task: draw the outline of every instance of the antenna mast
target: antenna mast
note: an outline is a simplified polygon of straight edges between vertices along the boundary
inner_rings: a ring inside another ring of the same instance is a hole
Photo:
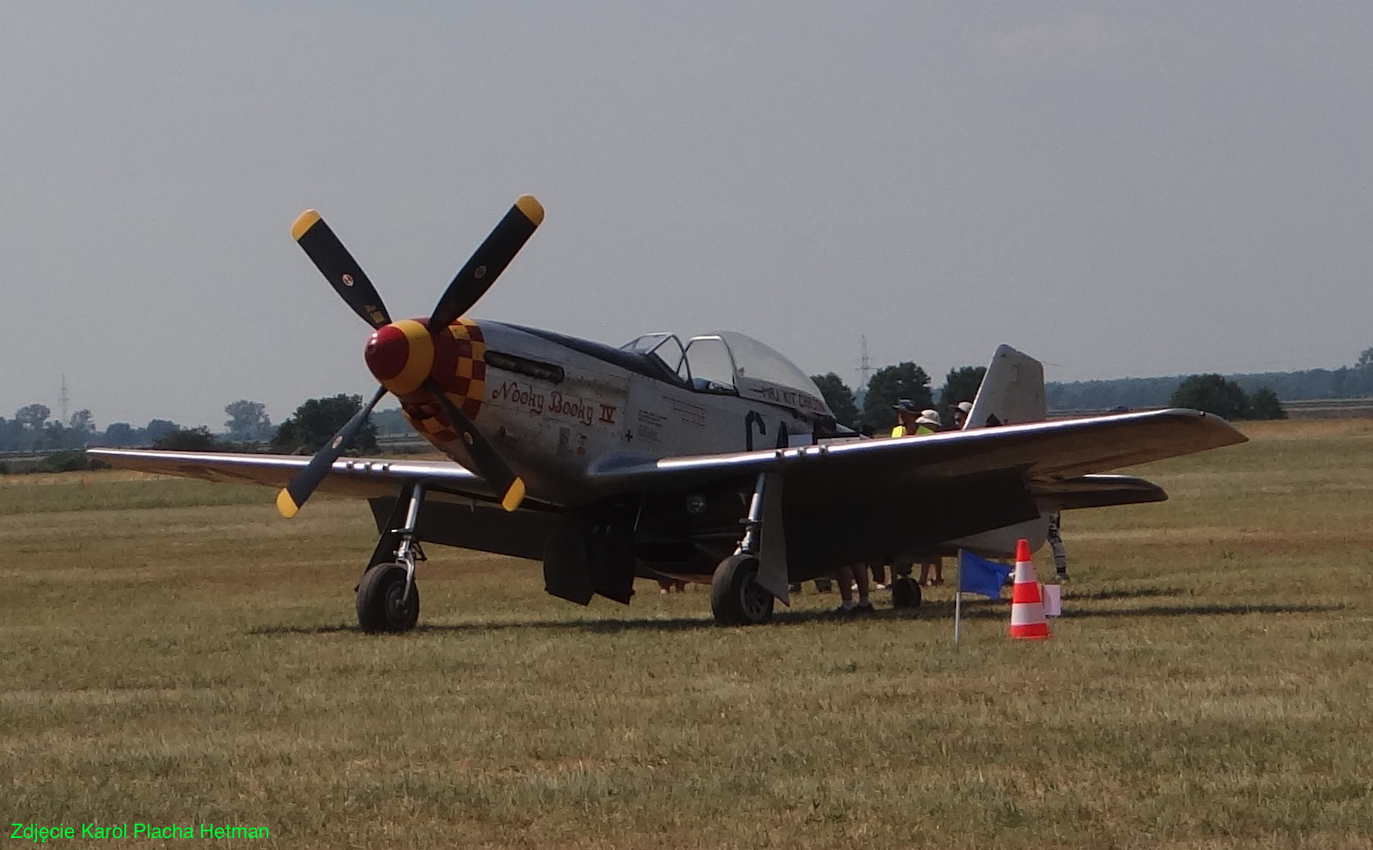
[[[65,379],[65,374],[62,374],[62,381],[60,398],[61,416],[61,424],[66,425],[68,421],[68,415],[69,399],[68,390]]]
[[[860,376],[860,387],[865,388],[867,387],[871,370],[867,344],[866,335],[861,335]]]

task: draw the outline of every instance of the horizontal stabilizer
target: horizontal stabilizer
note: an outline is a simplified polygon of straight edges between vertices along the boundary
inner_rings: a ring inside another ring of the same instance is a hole
[[[1168,497],[1163,487],[1138,477],[1121,475],[1088,475],[1068,480],[1048,482],[1032,482],[1030,489],[1038,506],[1045,511],[1057,511],[1165,501]]]

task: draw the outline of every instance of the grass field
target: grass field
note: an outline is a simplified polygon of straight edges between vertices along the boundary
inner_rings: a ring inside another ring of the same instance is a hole
[[[837,621],[825,615],[837,599],[808,590],[768,628],[714,627],[705,588],[666,597],[646,582],[630,608],[599,600],[586,609],[545,596],[537,564],[435,547],[421,569],[422,627],[405,636],[371,637],[355,631],[352,589],[375,540],[366,504],[318,498],[293,522],[276,518],[270,490],[108,473],[0,477],[0,811],[8,824],[75,825],[78,836],[58,846],[188,846],[212,839],[135,839],[133,824],[268,827],[270,838],[213,840],[214,845],[249,847],[1373,847],[1373,523],[1373,422],[1313,420],[1247,426],[1250,444],[1136,470],[1169,489],[1169,503],[1068,514],[1063,525],[1073,579],[1049,643],[1010,643],[1005,603],[966,603],[963,643],[952,644],[952,591],[937,587],[913,616],[883,609],[869,620]],[[82,823],[131,824],[128,840],[80,839]]]

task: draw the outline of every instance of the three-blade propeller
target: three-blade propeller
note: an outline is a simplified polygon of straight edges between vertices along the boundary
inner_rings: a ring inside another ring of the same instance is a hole
[[[431,336],[444,332],[452,322],[470,309],[493,284],[543,220],[544,210],[536,199],[527,195],[518,199],[455,277],[437,303],[426,326]],[[291,234],[349,307],[376,330],[391,324],[391,319],[375,287],[345,247],[316,211],[307,209],[294,223]],[[432,377],[422,383],[461,438],[480,476],[492,486],[506,511],[516,510],[525,495],[524,483],[495,448],[457,404],[452,401]],[[381,386],[371,400],[320,449],[305,468],[278,494],[277,505],[282,516],[293,517],[349,446],[387,390]]]

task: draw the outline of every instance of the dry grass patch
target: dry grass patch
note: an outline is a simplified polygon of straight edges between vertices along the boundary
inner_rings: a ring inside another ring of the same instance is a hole
[[[647,583],[628,609],[599,600],[586,610],[545,596],[537,564],[435,548],[422,568],[422,628],[403,636],[376,639],[354,631],[351,589],[375,539],[365,504],[318,499],[292,523],[275,519],[268,490],[98,475],[0,487],[0,646],[0,799],[12,822],[201,822],[270,827],[273,838],[250,846],[879,847],[1366,847],[1373,832],[1373,768],[1367,639],[1373,617],[1369,524],[1373,431],[1360,424],[1296,423],[1255,426],[1249,445],[1140,470],[1175,494],[1165,504],[1070,514],[1065,530],[1074,577],[1052,642],[1028,645],[1007,642],[1005,604],[970,603],[963,644],[952,644],[952,593],[938,587],[913,616],[885,609],[871,619],[840,623],[825,614],[836,600],[809,590],[769,628],[716,628],[704,588],[662,597]]]

